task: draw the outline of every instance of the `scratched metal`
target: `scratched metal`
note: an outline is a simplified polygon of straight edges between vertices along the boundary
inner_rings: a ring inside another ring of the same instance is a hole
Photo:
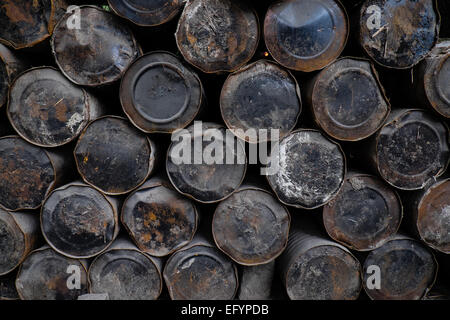
[[[140,55],[140,49],[129,27],[122,23],[118,17],[111,13],[94,6],[80,6],[78,10],[69,12],[63,16],[56,26],[51,39],[52,50],[57,64],[63,73],[74,83],[87,86],[97,86],[111,83],[119,79],[134,59]],[[80,17],[80,26],[73,26],[67,21]]]
[[[140,26],[156,26],[167,22],[171,20],[180,12],[185,1],[183,0],[108,0],[109,5],[116,14],[127,19]]]
[[[361,6],[359,29],[359,40],[366,53],[374,60],[381,65],[392,68],[403,69],[412,67],[425,57],[436,43],[438,37],[439,23],[439,15],[437,11],[435,0],[368,0]]]
[[[259,22],[255,12],[241,1],[223,0],[193,0],[188,1],[180,18],[176,34],[176,40],[178,48],[187,61],[204,72],[208,73],[231,72],[236,70],[247,62],[253,57],[259,42]]]

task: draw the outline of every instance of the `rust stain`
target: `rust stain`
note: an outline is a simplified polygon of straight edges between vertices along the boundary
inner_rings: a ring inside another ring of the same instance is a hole
[[[4,9],[11,23],[17,24],[17,23],[21,22],[25,22],[29,24],[33,24],[36,23],[30,13],[31,9],[23,8],[24,3],[23,2],[17,3],[13,0],[14,1],[9,1],[6,3],[2,5],[2,9]],[[35,2],[37,1],[35,0],[34,1],[32,6],[37,7]]]

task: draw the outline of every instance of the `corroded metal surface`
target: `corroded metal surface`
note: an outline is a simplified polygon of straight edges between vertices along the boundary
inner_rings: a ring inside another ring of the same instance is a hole
[[[198,241],[195,239],[191,244],[173,254],[166,263],[163,274],[164,279],[169,291],[170,297],[174,300],[230,300],[234,298],[238,288],[238,277],[236,267],[230,259],[210,244],[202,240]]]
[[[333,63],[318,74],[310,83],[307,97],[312,108],[316,123],[327,133],[334,138],[340,140],[355,141],[363,139],[375,133],[382,125],[390,113],[390,105],[385,95],[374,66],[369,61],[352,58],[343,58]]]
[[[254,143],[272,140],[269,131],[266,137],[259,136],[255,137],[244,136],[248,129],[264,129],[269,130],[278,129],[280,139],[287,135],[295,126],[300,115],[302,107],[300,89],[295,78],[290,72],[267,60],[260,60],[238,70],[227,78],[222,89],[220,100],[220,106],[223,119],[229,128],[240,138],[250,143]]]
[[[36,209],[40,207],[46,195],[54,188],[57,181],[62,175],[64,170],[60,165],[60,160],[65,160],[36,146],[32,145],[18,137],[14,136],[0,137],[0,207],[8,210],[15,211],[25,209]]]
[[[64,13],[67,5],[64,0],[3,0],[0,6],[0,41],[17,49],[31,47],[48,38],[52,33],[56,23]]]
[[[156,178],[152,178],[137,190],[130,194],[123,204],[121,220],[123,224],[138,247],[143,251],[153,256],[161,257],[166,256],[186,245],[192,240],[197,229],[199,221],[198,213],[194,203],[182,196],[174,190],[170,183]]]
[[[364,289],[371,299],[378,300],[408,300],[421,299],[428,291],[432,286],[435,280],[438,266],[432,253],[424,246],[419,242],[402,236],[398,236],[370,253],[364,262],[363,275],[363,281]],[[367,279],[373,272],[366,272],[368,267],[373,265],[379,266],[381,275],[381,284],[380,289],[369,289],[367,286]]]
[[[61,187],[51,192],[43,204],[41,211],[41,224],[42,232],[48,244],[56,251],[66,256],[74,258],[87,258],[95,256],[108,248],[116,237],[119,230],[117,200],[105,197],[104,195],[95,189],[83,183],[75,182]]]
[[[301,129],[293,132],[280,141],[279,154],[271,154],[271,164],[272,168],[278,161],[278,170],[272,175],[267,176],[270,185],[281,202],[287,205],[307,209],[313,209],[322,206],[335,197],[342,186],[346,170],[346,162],[344,153],[339,145],[326,137],[320,131],[305,129]]]
[[[110,6],[116,14],[127,19],[140,26],[156,26],[167,22],[174,18],[181,10],[184,3],[184,0],[151,0],[153,1],[145,0],[107,0]]]
[[[264,25],[264,35],[266,46],[275,60],[285,67],[299,71],[308,72],[321,69],[331,63],[340,55],[346,44],[349,28],[348,18],[344,8],[338,0],[284,0],[276,2],[270,6],[266,15]]]
[[[440,42],[434,47],[430,53],[418,66],[415,70],[414,79],[416,85],[415,89],[422,95],[417,98],[424,100],[424,104],[429,105],[441,115],[450,119],[450,40]]]
[[[236,70],[250,60],[256,51],[259,39],[259,25],[257,17],[253,10],[240,1],[224,0],[192,0],[187,3],[179,21],[176,33],[177,46],[187,61],[206,73],[229,72]]]
[[[72,11],[65,14],[56,26],[51,41],[52,50],[57,64],[63,73],[74,83],[87,86],[96,86],[108,84],[120,79],[123,74],[132,61],[140,55],[140,49],[130,29],[125,25],[113,14],[93,6],[80,6],[78,10]],[[80,20],[79,28],[72,27],[68,21],[74,19],[73,15],[77,15]]]
[[[25,258],[34,247],[39,235],[39,224],[37,216],[31,213],[7,212],[0,208],[0,276],[8,273],[15,269]]]
[[[358,298],[361,290],[361,267],[359,261],[343,246],[335,242],[329,240],[318,231],[310,222],[303,219],[298,219],[296,224],[291,229],[288,245],[286,249],[279,259],[279,263],[283,281],[286,287],[287,293],[290,299],[295,300],[354,300]]]
[[[266,300],[271,298],[271,290],[274,278],[275,272],[275,260],[266,264],[255,266],[243,266],[241,271],[239,292],[238,296],[239,300]]]
[[[26,62],[22,61],[21,58],[16,55],[16,53],[8,49],[7,47],[0,43],[0,107],[6,103],[10,86],[16,76],[26,68]]]
[[[54,147],[67,144],[78,136],[90,120],[94,119],[101,115],[102,111],[94,98],[84,90],[76,86],[65,78],[59,71],[50,67],[40,67],[31,69],[23,73],[12,83],[7,112],[8,117],[13,127],[24,139],[33,144],[45,147]]]
[[[360,9],[359,40],[363,48],[370,57],[383,66],[400,69],[412,67],[425,57],[437,41],[439,25],[439,15],[437,12],[435,0],[405,0],[401,1],[395,0],[366,0]]]
[[[134,61],[125,74],[122,80],[120,90],[120,98],[123,109],[132,123],[141,130],[148,133],[156,132],[169,133],[187,126],[196,116],[205,100],[201,81],[195,73],[183,65],[181,61],[171,53],[157,51],[145,55]]]
[[[269,263],[282,253],[287,244],[290,224],[290,217],[289,213],[285,207],[278,203],[276,198],[270,193],[260,188],[251,186],[243,186],[231,196],[220,203],[217,207],[214,214],[212,225],[212,231],[216,245],[233,260],[242,265],[257,265]]]
[[[231,195],[241,184],[244,178],[246,172],[247,162],[244,143],[232,135],[231,139],[228,139],[226,131],[224,127],[220,125],[212,123],[202,123],[203,130],[195,131],[195,124],[187,128],[186,131],[180,131],[171,139],[173,141],[168,150],[166,164],[166,169],[170,180],[173,185],[179,192],[200,202],[208,203],[212,203],[220,201]],[[209,164],[204,161],[200,164],[196,164],[196,145],[201,146],[200,150],[203,154],[208,153],[208,147],[213,139],[221,145],[222,145],[221,152],[217,151],[213,160],[221,160]],[[182,149],[186,149],[192,150],[188,156],[190,159],[189,163],[182,162],[178,164],[180,154]],[[233,160],[231,164],[227,164],[229,157]]]
[[[143,253],[127,239],[120,238],[105,252],[98,256],[92,263],[89,268],[88,274],[90,283],[90,293],[107,294],[110,300],[156,300],[161,293],[163,285],[161,270],[162,262]]]
[[[152,171],[154,166],[156,149],[152,141],[139,131],[123,118],[114,116],[105,116],[97,119],[90,123],[82,133],[75,148],[74,153],[78,170],[84,181],[105,193],[111,195],[125,194],[140,186],[148,178]]]
[[[346,178],[343,187],[337,197],[324,206],[323,211],[323,222],[328,234],[335,240],[343,244],[352,249],[363,251],[372,250],[381,246],[395,234],[400,226],[402,219],[402,207],[399,196],[386,183],[374,176],[356,173],[350,173]]]
[[[405,190],[415,190],[423,188],[436,178],[444,173],[448,165],[450,155],[448,137],[448,130],[444,123],[424,111],[412,109],[408,110],[402,109],[391,113],[387,122],[376,135],[374,151],[375,149],[376,154],[372,160],[375,160],[377,169],[380,174],[388,183],[397,188]]]
[[[89,292],[88,281],[86,268],[80,260],[68,258],[59,254],[47,246],[45,246],[32,252],[26,259],[20,268],[16,281],[16,285],[19,295],[22,300],[76,300],[78,296]],[[80,289],[73,288],[69,288],[68,283],[72,283],[70,278],[75,272],[67,272],[73,270],[79,271],[80,281]]]

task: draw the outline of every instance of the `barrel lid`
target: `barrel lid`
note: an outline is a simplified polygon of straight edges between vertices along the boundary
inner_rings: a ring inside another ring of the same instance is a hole
[[[15,211],[23,209],[36,209],[40,207],[46,195],[53,187],[56,180],[56,172],[49,156],[45,150],[36,146],[32,145],[16,136],[9,136],[0,138],[0,207],[11,211]]]
[[[83,5],[76,10],[70,11],[63,16],[56,26],[51,41],[52,50],[57,64],[65,76],[74,83],[86,86],[96,86],[108,84],[120,79],[125,70],[140,53],[138,45],[130,29],[125,25],[113,14],[94,6]],[[73,19],[76,14],[80,19],[79,27],[74,27],[69,23],[69,19]]]
[[[180,18],[176,34],[176,40],[178,48],[188,62],[206,73],[229,72],[236,70],[252,58],[257,48],[259,40],[259,23],[256,13],[242,1],[222,0],[194,0],[188,1]]]
[[[120,97],[123,109],[132,123],[145,132],[171,132],[177,129],[183,128],[191,122],[198,112],[202,103],[202,85],[197,76],[183,65],[174,55],[164,52],[153,52],[136,59],[126,72],[122,80],[120,90]]]
[[[142,26],[156,26],[168,22],[176,16],[182,8],[184,1],[180,0],[151,0],[153,1],[145,0],[108,0],[108,2],[113,11],[120,16],[130,20],[135,24]]]
[[[346,162],[344,153],[339,144],[329,139],[319,131],[307,129],[300,129],[293,132],[281,140],[278,150],[273,149],[270,158],[270,166],[277,169],[273,174],[267,176],[268,182],[279,199],[284,204],[300,208],[309,209],[313,209],[322,206],[331,200],[337,195],[343,184],[346,171]]]
[[[53,191],[49,194],[44,203],[41,210],[41,224],[42,232],[47,242],[58,252],[66,256],[74,258],[87,258],[92,257],[100,253],[110,246],[116,235],[118,230],[117,214],[114,208],[104,195],[95,189],[89,186],[81,184],[69,184]]]
[[[26,249],[26,242],[24,234],[9,212],[8,212],[0,208],[0,275],[7,274],[17,267],[24,257]]]
[[[264,25],[264,34],[266,46],[274,59],[283,66],[299,71],[308,72],[321,69],[335,60],[342,52],[346,43],[349,31],[348,18],[345,10],[338,0],[284,0],[275,3],[270,6],[266,15]]]
[[[56,147],[70,142],[78,136],[89,120],[89,107],[86,94],[83,89],[77,87],[55,69],[50,67],[41,67],[31,69],[21,74],[11,85],[10,98],[8,105],[8,117],[13,127],[24,139],[33,144],[45,147]]]

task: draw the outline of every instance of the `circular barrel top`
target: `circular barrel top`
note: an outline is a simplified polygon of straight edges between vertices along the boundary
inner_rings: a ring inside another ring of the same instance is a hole
[[[57,70],[47,67],[42,67],[29,70],[19,76],[11,86],[8,108],[8,116],[13,127],[25,140],[37,145],[47,147],[55,147],[68,143],[78,136],[89,120],[89,105],[86,93],[68,80]]]
[[[270,6],[266,15],[264,25],[264,35],[266,46],[275,60],[285,67],[299,71],[308,72],[321,69],[331,63],[340,55],[346,44],[349,30],[347,14],[339,1],[331,0],[283,0],[275,3]]]
[[[66,77],[76,84],[87,86],[95,86],[104,85],[120,79],[125,70],[140,53],[140,50],[133,35],[128,27],[122,23],[115,15],[93,6],[80,6],[77,10],[71,11],[64,15],[55,28],[51,42],[52,50],[57,64]],[[71,21],[79,18],[79,25],[72,26]]]

